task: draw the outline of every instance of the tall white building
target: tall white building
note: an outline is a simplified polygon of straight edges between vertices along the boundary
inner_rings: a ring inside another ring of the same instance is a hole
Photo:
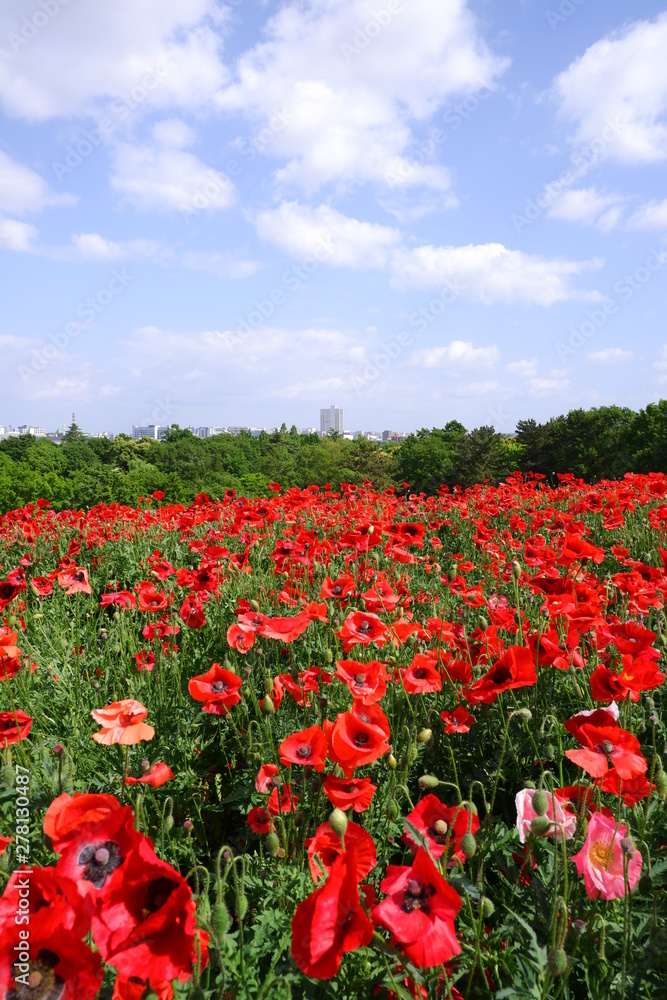
[[[329,408],[320,410],[320,434],[325,435],[331,430],[341,434],[343,433],[343,410],[332,404]]]

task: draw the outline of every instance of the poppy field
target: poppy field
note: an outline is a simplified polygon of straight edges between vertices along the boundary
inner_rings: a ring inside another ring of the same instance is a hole
[[[158,492],[127,505],[56,511],[43,499],[0,517],[0,1000],[167,1000],[175,998],[450,998],[664,998],[667,978],[667,789],[663,654],[667,646],[667,476],[631,474],[592,486],[578,479],[515,473],[499,484],[441,490],[434,496],[365,485],[284,490],[275,482],[266,498],[200,496],[188,507]]]

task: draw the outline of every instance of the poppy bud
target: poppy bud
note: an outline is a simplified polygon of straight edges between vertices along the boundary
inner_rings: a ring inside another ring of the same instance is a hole
[[[545,755],[549,761],[554,761],[556,754],[556,750],[553,744],[548,744],[545,749]]]
[[[296,662],[294,662],[291,667],[290,673],[292,681],[297,684],[299,680],[299,670],[298,666]]]
[[[397,804],[394,799],[390,799],[387,803],[385,810],[385,814],[388,819],[392,821],[397,819],[399,812]]]
[[[193,827],[193,823],[191,819],[186,819],[183,824],[184,829],[189,832]]]
[[[432,736],[432,730],[429,728],[423,728],[418,734],[417,739],[419,743],[426,744],[431,740]]]
[[[3,778],[3,782],[6,788],[11,789],[14,787],[14,769],[11,764],[7,764],[2,768]]]
[[[539,815],[531,821],[530,826],[531,833],[537,836],[542,836],[548,833],[552,825],[552,821],[545,815]]]
[[[488,919],[494,914],[495,907],[492,901],[487,897],[483,896],[481,901],[482,905],[482,910],[484,918]]]
[[[164,826],[167,832],[170,832],[174,825],[174,817],[170,814],[165,817],[164,822]]]
[[[421,776],[418,780],[419,787],[423,790],[430,789],[435,789],[440,783],[439,779],[433,775],[426,774]]]
[[[573,927],[575,931],[578,935],[582,935],[585,931],[586,927],[585,921],[578,919],[573,922]]]
[[[562,948],[554,948],[549,951],[547,959],[547,967],[549,972],[554,978],[562,975],[567,971],[568,965],[567,955]]]
[[[334,808],[329,817],[329,824],[332,830],[342,838],[344,837],[348,825],[348,821],[346,815],[339,807]]]
[[[547,813],[549,801],[547,795],[543,790],[538,790],[532,798],[532,807],[538,817],[542,817]]]
[[[280,843],[277,835],[273,830],[266,836],[265,845],[267,850],[271,856],[275,857],[277,854],[280,847]]]
[[[327,649],[324,653],[324,659],[327,664],[331,664],[333,661],[333,655],[331,650]]]
[[[489,624],[488,619],[484,616],[480,616],[478,620],[478,625],[481,630],[484,631],[488,628]]]
[[[264,698],[260,704],[260,707],[263,714],[267,716],[272,715],[275,711],[275,707],[273,702],[268,693]]]
[[[58,758],[62,757],[64,753],[64,748],[62,744],[58,743],[53,747],[53,751],[54,755]]]
[[[660,801],[664,801],[667,796],[667,773],[661,769],[655,777],[655,784]]]
[[[116,621],[116,622],[120,620],[120,613],[117,611],[115,611],[112,616],[114,621]]]
[[[224,938],[231,925],[231,916],[225,904],[222,900],[213,907],[211,922],[216,938],[220,941]]]
[[[458,572],[458,568],[456,564],[453,564],[449,569],[447,573],[447,578],[450,583],[456,578]]]
[[[147,760],[143,760],[141,763],[142,770],[145,772],[149,771],[151,766],[150,762]]]
[[[409,745],[406,755],[408,764],[410,767],[416,760],[418,755],[418,751],[417,747],[412,744]]]
[[[517,710],[516,714],[520,716],[524,720],[529,722],[532,718],[532,713],[530,709],[526,707],[524,707],[518,710]]]
[[[224,661],[223,665],[224,669],[234,672],[234,667],[228,657]]]
[[[520,563],[517,559],[512,562],[512,574],[514,579],[518,581],[520,577],[522,572],[522,568]]]
[[[251,599],[249,603],[251,607],[255,612],[259,612],[259,604],[256,599]]]
[[[623,852],[628,858],[632,858],[636,854],[636,850],[635,846],[632,841],[629,837],[623,837],[620,842],[620,845]]]
[[[467,832],[461,839],[460,848],[465,858],[469,859],[473,857],[477,849],[477,843],[475,837],[471,832]]]
[[[247,911],[248,905],[247,896],[246,898],[245,894],[240,894],[237,900],[237,904],[236,911],[239,921],[242,921]]]
[[[67,639],[63,637],[62,637],[60,641],[61,648],[64,650],[68,649],[67,648]]]
[[[397,760],[393,754],[390,754],[387,759],[387,763],[390,770],[395,771],[398,763]]]
[[[272,677],[268,673],[265,677],[264,686],[265,694],[269,696],[273,688],[274,682]]]

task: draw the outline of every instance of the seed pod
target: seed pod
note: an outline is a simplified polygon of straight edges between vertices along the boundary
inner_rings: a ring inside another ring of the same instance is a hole
[[[329,824],[334,832],[338,834],[340,837],[344,837],[348,824],[347,818],[344,812],[340,808],[334,808],[329,817]]]
[[[547,795],[543,790],[538,790],[532,798],[532,807],[538,817],[546,815],[548,808],[549,801]]]
[[[477,848],[477,843],[475,837],[471,832],[467,832],[461,839],[460,846],[462,852],[465,858],[470,859],[475,855]]]
[[[568,961],[566,953],[562,948],[554,948],[549,951],[547,959],[547,967],[550,973],[554,978],[562,975],[567,971],[568,965]]]
[[[552,826],[551,820],[543,814],[542,816],[538,816],[531,821],[530,825],[530,829],[533,834],[537,836],[543,836],[548,833]]]
[[[232,918],[225,904],[222,900],[213,907],[211,922],[216,938],[221,942],[231,926]]]

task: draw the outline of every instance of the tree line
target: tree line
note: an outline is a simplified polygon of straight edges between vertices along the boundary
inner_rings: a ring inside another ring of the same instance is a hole
[[[502,434],[487,425],[469,431],[456,420],[440,428],[419,430],[399,445],[373,443],[361,438],[352,442],[332,433],[328,438],[299,434],[295,427],[253,437],[248,433],[200,439],[174,425],[165,441],[134,440],[123,434],[112,441],[86,437],[73,425],[61,445],[25,435],[0,442],[0,513],[44,497],[57,508],[86,508],[100,502],[131,503],[160,489],[171,502],[190,503],[200,491],[217,498],[230,489],[247,496],[264,495],[273,481],[285,488],[315,484],[339,489],[342,481],[360,484],[369,479],[377,489],[402,488],[406,482],[414,492],[436,493],[441,485],[465,487],[486,480],[496,483],[513,471],[540,473],[552,481],[558,472],[571,472],[589,482],[621,478],[625,472],[667,471],[667,399],[638,411],[614,406],[574,410],[544,422],[520,420],[513,435]]]

